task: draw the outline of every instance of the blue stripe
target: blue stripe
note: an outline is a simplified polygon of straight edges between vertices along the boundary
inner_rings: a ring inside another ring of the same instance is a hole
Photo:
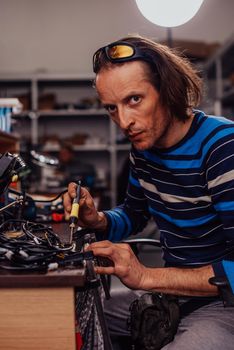
[[[215,205],[214,209],[206,207],[207,202],[201,201],[197,202],[185,201],[173,203],[169,200],[159,199],[159,195],[149,190],[142,188],[139,183],[139,178],[153,185],[157,179],[157,188],[159,193],[167,193],[169,197],[180,196],[191,198],[196,189],[197,197],[210,195],[210,192],[205,185],[217,176],[234,169],[234,163],[230,157],[234,154],[233,149],[234,133],[233,122],[222,118],[208,117],[201,113],[195,115],[193,124],[184,140],[168,150],[152,149],[147,152],[140,152],[133,147],[131,152],[136,164],[130,164],[131,174],[124,204],[112,210],[107,214],[111,240],[118,241],[129,234],[134,234],[142,231],[151,215],[155,221],[161,234],[161,238],[167,242],[164,248],[164,258],[167,266],[202,265],[221,259],[233,244],[233,225],[234,197],[232,187],[234,187],[234,180],[226,184],[218,185],[219,195],[215,193],[212,197],[211,206]],[[179,248],[179,256],[168,253],[167,246]],[[193,249],[188,249],[188,239],[192,239]],[[220,160],[229,156],[228,161],[221,163]],[[205,163],[211,152],[214,151],[209,159],[209,164]],[[208,166],[210,171],[205,176]],[[194,192],[192,187],[186,185],[194,185]],[[170,209],[166,208],[170,203]],[[215,151],[219,145],[219,149]]]
[[[108,214],[111,221],[111,229],[109,232],[108,239],[112,241],[119,241],[123,238],[127,236],[131,230],[132,229],[130,220],[128,219],[127,215],[120,210],[115,209],[115,210],[106,211],[107,216]]]
[[[207,153],[209,149],[215,142],[220,140],[221,138],[231,134],[233,133],[234,135],[234,130],[231,131],[230,129],[225,129],[220,131],[210,140],[207,143],[204,147],[202,152],[202,156],[200,159],[186,160],[178,160],[180,159],[174,160],[162,159],[158,157],[158,156],[147,151],[142,152],[145,158],[149,160],[153,161],[158,164],[163,165],[169,168],[178,169],[187,169],[187,168],[191,169],[195,168],[195,169],[199,168],[202,164]]]
[[[135,186],[139,188],[141,187],[140,182],[139,184],[139,180],[138,182],[135,178],[134,179],[132,175],[130,175],[129,178],[130,183]]]
[[[234,211],[234,201],[230,201],[226,202],[222,202],[218,203],[215,205],[214,206],[217,211]]]
[[[111,228],[108,235],[108,239],[112,241],[113,238],[115,233],[116,227],[115,218],[114,220],[113,213],[110,211],[106,211],[105,214],[108,215],[111,222]]]
[[[196,132],[194,136],[190,138],[189,145],[186,142],[186,150],[190,149],[189,150],[190,154],[196,154],[201,146],[202,141],[207,137],[218,127],[225,125],[233,124],[233,121],[231,121],[222,117],[214,117],[209,116],[209,118],[206,118],[204,122],[200,127],[198,132]],[[184,143],[182,146],[173,151],[173,155],[189,154],[188,153],[188,152],[184,150]],[[201,136],[202,133],[202,138]]]
[[[184,228],[187,227],[194,227],[199,226],[206,223],[215,218],[216,215],[214,214],[210,214],[200,217],[196,219],[182,220],[178,220],[171,217],[170,216],[158,211],[155,211],[153,208],[149,207],[149,210],[152,214],[161,216],[163,218],[167,221],[176,225],[177,226]]]
[[[130,220],[129,219],[129,218],[124,211],[118,208],[116,208],[115,211],[118,211],[116,212],[120,213],[120,215],[124,217],[125,220],[128,227],[127,234],[129,234],[132,230],[132,225]]]
[[[118,213],[117,213],[113,211],[112,213],[113,217],[116,222],[116,226],[114,236],[114,241],[118,241],[122,238],[125,231],[126,227],[125,223]]]

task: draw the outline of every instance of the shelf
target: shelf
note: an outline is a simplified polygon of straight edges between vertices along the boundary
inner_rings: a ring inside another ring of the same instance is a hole
[[[9,107],[14,108],[16,107],[21,108],[22,106],[17,98],[0,98],[0,107]]]
[[[1,129],[0,131],[0,138],[1,142],[8,142],[10,143],[18,141],[18,137],[16,135],[2,131]]]
[[[230,73],[229,67],[233,67],[234,47],[234,42],[233,44],[234,39],[234,35],[232,35],[215,53],[205,64],[204,67],[206,71],[213,68],[211,67],[216,64],[217,61],[221,59],[222,60],[223,68],[223,77],[227,77],[228,73],[229,71]]]
[[[106,144],[89,144],[85,145],[74,145],[73,148],[75,151],[99,151],[97,152],[101,151],[103,152],[104,151],[110,151],[110,145]]]
[[[34,112],[30,111],[22,111],[22,112],[15,114],[13,112],[12,117],[16,119],[19,118],[28,118],[31,116],[29,115],[36,114]]]
[[[15,135],[8,133],[4,132],[0,130],[0,152],[8,152],[6,151],[13,152],[18,152],[19,150],[19,138]]]
[[[85,144],[83,145],[73,145],[73,150],[76,151],[82,152],[85,151],[95,151],[101,152],[105,151],[109,152],[110,150],[110,145],[106,144],[89,144],[85,145]],[[54,146],[56,147],[45,146],[43,149],[43,151],[50,152],[59,152],[60,148],[58,145],[58,147]]]
[[[210,96],[212,102],[213,99],[213,114],[218,115],[222,115],[231,118],[230,111],[234,109],[234,88],[233,84],[234,68],[234,35],[232,35],[216,52],[208,61],[204,64],[203,69],[206,74],[206,79],[208,90],[210,89],[211,93]],[[230,89],[226,90],[227,86]]]
[[[69,116],[76,116],[83,115],[81,116],[92,115],[107,115],[107,113],[105,109],[99,109],[91,108],[93,109],[69,110],[55,110],[41,111],[37,111],[36,114],[40,117],[50,116],[50,117]]]
[[[24,111],[20,113],[12,115],[14,118],[31,117],[29,116],[40,117],[51,117],[78,116],[96,116],[94,115],[101,116],[107,116],[107,113],[105,109],[99,109],[94,108],[90,109],[86,109],[66,110],[61,110],[35,111]]]
[[[229,90],[224,92],[222,96],[222,99],[223,103],[230,103],[234,105],[234,87],[233,87]]]
[[[130,151],[131,147],[131,146],[130,142],[129,144],[120,144],[116,145],[116,150],[119,151]]]
[[[73,150],[76,151],[96,151],[101,152],[105,151],[109,152],[114,151],[130,151],[131,147],[131,144],[117,145],[101,144],[85,144],[83,145],[73,145]],[[46,147],[46,145],[43,149],[43,151],[52,152],[57,152],[61,149],[60,148],[56,146],[54,147]]]
[[[125,144],[118,143],[118,128],[110,119],[106,110],[99,107],[100,103],[93,87],[94,74],[60,73],[6,73],[0,74],[0,90],[2,90],[2,95],[10,97],[20,97],[25,109],[18,114],[13,114],[14,121],[13,130],[21,135],[21,139],[25,144],[26,150],[29,139],[33,147],[44,146],[43,151],[57,153],[59,149],[60,142],[69,142],[73,144],[73,148],[80,162],[89,163],[95,167],[100,179],[104,179],[108,183],[108,187],[105,191],[104,196],[108,196],[112,207],[116,205],[117,192],[117,177],[127,153],[130,149],[130,144],[124,143]],[[85,144],[75,144],[75,142],[88,142]],[[43,144],[40,144],[40,140],[45,140]],[[52,109],[60,107],[62,109]],[[83,106],[88,108],[82,109]]]
[[[108,152],[117,151],[130,151],[131,145],[129,144],[118,145],[100,144],[84,144],[82,145],[73,145],[73,150],[76,151],[80,152],[91,151],[103,152],[104,151]],[[51,147],[49,146],[45,146],[43,149],[43,151],[50,152],[57,152],[60,150],[59,146],[55,146]]]

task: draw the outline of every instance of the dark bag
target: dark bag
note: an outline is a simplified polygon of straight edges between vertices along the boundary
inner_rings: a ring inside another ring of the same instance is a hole
[[[180,318],[179,304],[177,297],[170,295],[158,293],[145,293],[138,299],[133,302],[130,306],[130,317],[128,322],[133,343],[135,350],[156,350],[160,349],[167,344],[172,341],[177,330]]]

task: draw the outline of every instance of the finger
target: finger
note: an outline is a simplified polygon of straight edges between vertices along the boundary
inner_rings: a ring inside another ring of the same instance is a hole
[[[107,241],[106,242],[106,246],[101,244],[95,247],[94,248],[92,243],[89,247],[89,248],[97,258],[99,263],[98,265],[105,266],[116,266],[124,264],[128,261],[130,256],[128,251],[119,247],[118,244],[113,244]]]
[[[69,182],[68,189],[68,193],[71,198],[75,198],[77,194],[77,184],[73,182],[71,182],[70,184]]]
[[[111,257],[112,259],[113,260],[117,258],[117,255],[121,254],[128,255],[132,253],[133,255],[133,252],[129,244],[123,243],[113,243],[107,240],[101,240],[103,241],[95,242],[91,243],[87,248],[87,250],[92,250],[95,256],[96,255],[105,256],[109,258]]]
[[[89,246],[91,246],[95,248],[96,247],[107,247],[114,246],[127,250],[131,249],[130,245],[127,243],[113,243],[108,240],[101,240],[103,241],[94,242]]]
[[[110,275],[115,274],[115,268],[113,267],[109,267],[95,266],[95,272],[99,274],[105,274]]]
[[[80,199],[80,204],[84,209],[88,209],[93,208],[94,204],[93,199],[89,192],[86,188],[82,187],[81,186]]]
[[[87,250],[92,250],[98,248],[106,248],[110,247],[114,245],[113,243],[107,240],[101,240],[103,241],[93,242],[87,247]]]
[[[71,211],[72,201],[73,197],[74,199],[76,195],[76,191],[77,185],[74,183],[69,183],[68,188],[68,192],[66,192],[63,196],[63,204],[65,213],[65,217],[69,215]]]
[[[72,206],[72,202],[73,200],[77,195],[77,184],[73,182],[68,184],[68,192],[65,193],[63,197],[64,208],[65,210],[65,214],[70,214]],[[80,196],[80,205],[82,205],[86,199],[88,191],[85,188],[81,187]]]
[[[87,247],[89,248],[86,250],[92,250],[93,254],[96,256],[101,257],[112,258],[113,255],[113,248],[111,247],[92,247],[91,248],[92,244],[91,245]],[[114,259],[110,259],[112,260]]]
[[[67,215],[68,217],[71,211],[71,199],[68,193],[65,193],[63,196],[63,203],[65,215],[65,218]]]

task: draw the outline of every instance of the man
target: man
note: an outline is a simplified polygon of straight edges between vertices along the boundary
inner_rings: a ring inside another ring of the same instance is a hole
[[[169,48],[140,37],[128,37],[98,50],[93,57],[96,88],[102,103],[115,123],[119,126],[131,142],[129,183],[124,204],[110,211],[98,212],[88,191],[82,187],[80,206],[80,226],[95,229],[104,240],[91,245],[94,254],[107,257],[114,262],[114,266],[106,267],[97,267],[97,272],[117,275],[125,285],[132,289],[163,292],[180,296],[218,296],[217,288],[208,283],[209,278],[222,273],[222,259],[234,249],[234,179],[234,147],[234,123],[226,119],[207,116],[202,112],[193,109],[200,103],[202,87],[201,79],[187,60],[172,52]],[[223,308],[222,302],[218,299],[203,307],[181,320],[177,334],[173,342],[163,349],[223,349],[232,349],[234,339],[233,308]],[[160,238],[164,254],[165,268],[147,268],[138,261],[127,244],[111,244],[143,229],[150,217],[153,217],[160,231]],[[75,195],[76,184],[71,183],[64,201],[65,211],[71,212],[71,200]]]

